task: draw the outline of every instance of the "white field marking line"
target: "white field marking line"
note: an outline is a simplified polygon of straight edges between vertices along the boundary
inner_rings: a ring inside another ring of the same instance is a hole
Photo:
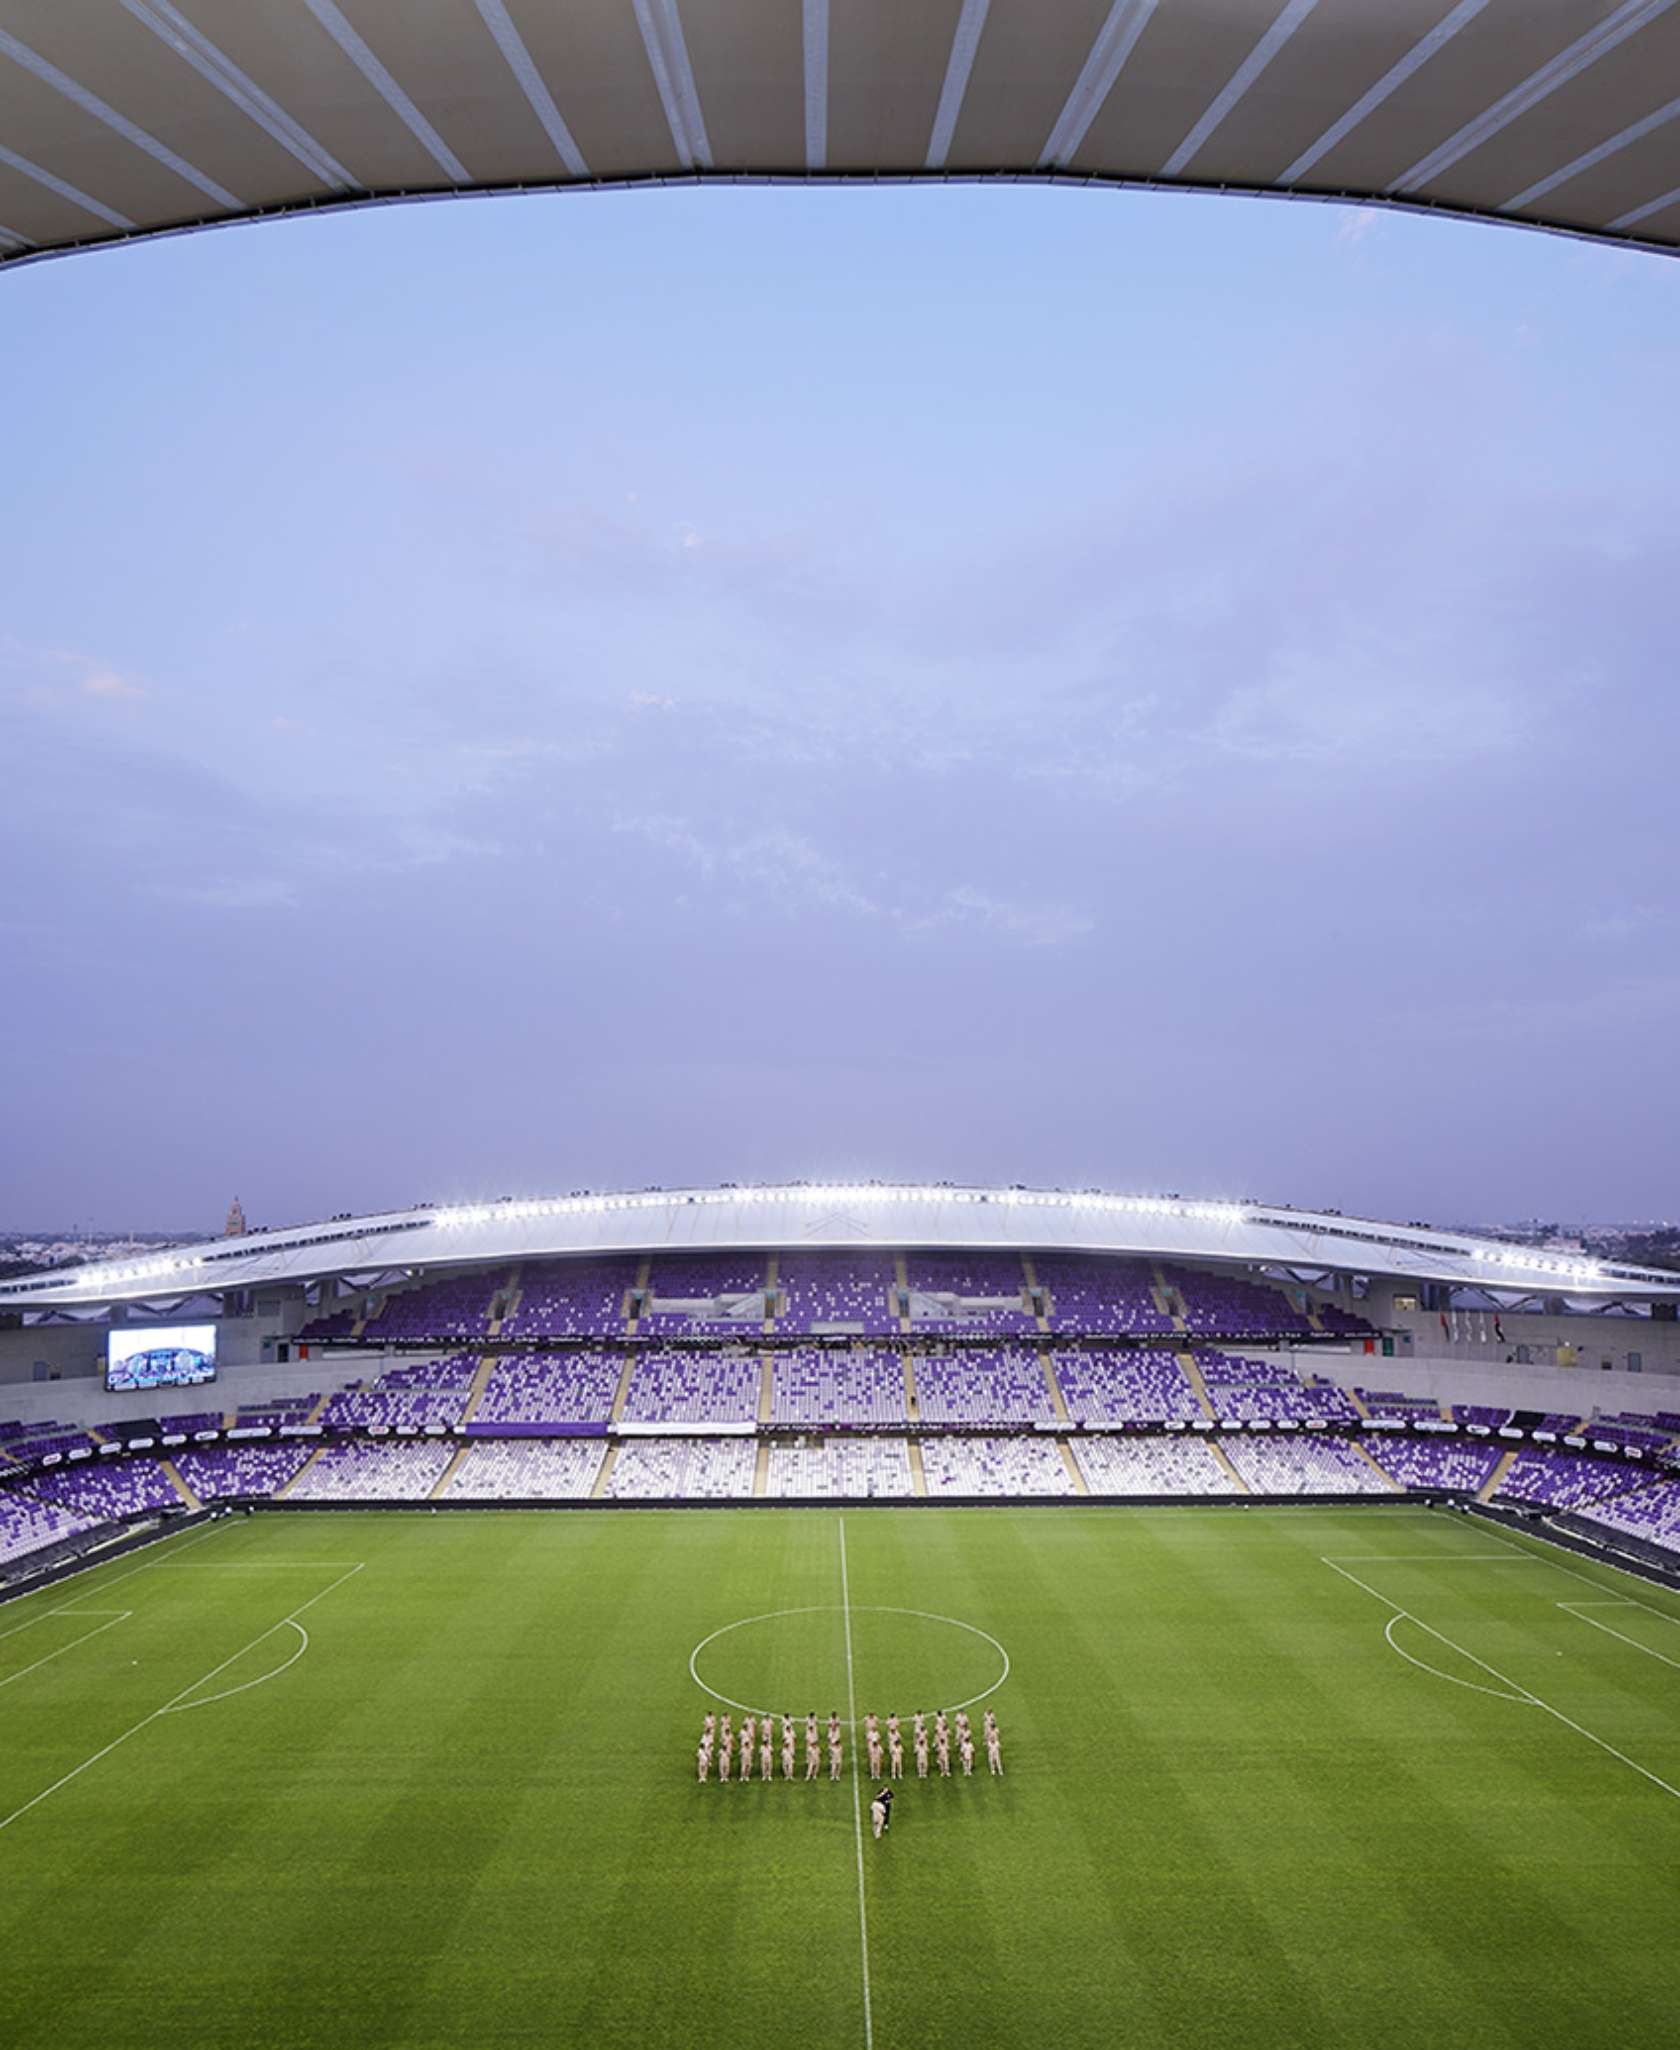
[[[704,1692],[725,1705],[757,1716],[770,1712],[721,1693],[702,1679],[696,1666],[699,1655],[718,1638],[757,1623],[801,1615],[839,1612],[839,1605],[805,1605],[737,1619],[718,1628],[699,1641],[690,1653],[689,1668],[694,1683]],[[857,1605],[861,1613],[902,1615],[945,1624],[981,1638],[996,1650],[1002,1662],[1002,1672],[987,1688],[959,1703],[945,1705],[949,1714],[976,1705],[997,1691],[1008,1678],[1012,1666],[1005,1646],[989,1633],[968,1622],[940,1614],[884,1605]],[[855,1716],[845,1726],[855,1727]]]
[[[1571,1604],[1561,1603],[1557,1605],[1580,1609],[1604,1607],[1640,1607],[1649,1609],[1649,1605],[1640,1602],[1630,1597],[1607,1597],[1594,1601],[1577,1601]],[[1650,1609],[1651,1613],[1680,1626],[1680,1618],[1665,1611]]]
[[[168,1702],[156,1709],[0,1820],[1,1832],[162,1716],[168,1713],[200,1687],[212,1680],[279,1628],[290,1623],[362,1569],[360,1562],[278,1622],[269,1626],[237,1651],[181,1690]]]
[[[128,1619],[132,1611],[106,1612],[108,1619],[33,1663],[0,1680],[0,1689],[7,1687],[64,1654],[114,1626],[118,1622]],[[52,1611],[51,1614],[100,1613],[94,1612]]]
[[[1680,1790],[1637,1762],[1569,1716],[1463,1647],[1330,1559],[1321,1555],[1324,1563],[1390,1609],[1474,1664],[1503,1686],[1516,1692],[1529,1704],[1537,1707],[1631,1769],[1664,1792],[1680,1802]]]
[[[862,1829],[858,1762],[855,1735],[857,1722],[848,1574],[844,1515],[839,1518],[840,1563],[842,1587],[842,1612],[844,1617],[849,1720],[854,1736],[851,1752],[851,1764],[861,1957],[865,2050],[872,2050],[873,2035]]]
[[[88,1595],[99,1595],[144,1571],[156,1570],[163,1562],[142,1562],[85,1591]],[[192,1534],[169,1532],[151,1540],[149,1544],[169,1543],[179,1536],[188,1536],[188,1542],[179,1548],[186,1550],[216,1534],[225,1524],[218,1519],[206,1529],[198,1529]],[[0,1640],[30,1627],[48,1614],[67,1612],[47,1609],[39,1611],[23,1623],[12,1625],[7,1631],[0,1631]],[[59,1580],[31,1590],[16,1598],[20,1603],[52,1589],[63,1589],[64,1583]],[[102,1569],[93,1567],[86,1570],[91,1574]]]
[[[1606,1582],[1566,1564],[1547,1553],[1533,1552],[1506,1539],[1492,1537],[1491,1542],[1500,1544],[1513,1555],[1550,1567],[1602,1592],[1608,1591]],[[1671,1622],[1680,1622],[1674,1613],[1628,1594],[1619,1599]],[[1623,1576],[1623,1580],[1639,1578],[1627,1569],[1609,1561],[1595,1562]]]
[[[1679,1671],[1680,1661],[1639,1641],[1586,1613],[1588,1608],[1611,1606],[1631,1607],[1640,1605],[1629,1602],[1607,1603],[1576,1603],[1558,1602],[1557,1607],[1599,1630]]]
[[[276,1629],[289,1627],[297,1632],[300,1642],[290,1655],[277,1667],[246,1682],[191,1701],[181,1702],[160,1713],[181,1713],[222,1701],[276,1678],[299,1660],[308,1649],[310,1640],[303,1625],[292,1618],[286,1618]]]
[[[1320,1555],[1325,1564],[1339,1559],[1370,1564],[1403,1563],[1483,1562],[1510,1563],[1510,1555],[1502,1553],[1458,1554],[1442,1553],[1402,1555],[1352,1554]],[[1533,1563],[1546,1563],[1527,1554],[1518,1554],[1519,1558],[1531,1558]]]
[[[1522,1705],[1530,1705],[1529,1696],[1511,1693],[1501,1688],[1494,1688],[1453,1675],[1414,1656],[1395,1640],[1393,1634],[1394,1626],[1405,1618],[1399,1613],[1389,1619],[1384,1631],[1385,1640],[1401,1657],[1420,1669],[1449,1682],[1488,1695],[1493,1698],[1512,1701]]]

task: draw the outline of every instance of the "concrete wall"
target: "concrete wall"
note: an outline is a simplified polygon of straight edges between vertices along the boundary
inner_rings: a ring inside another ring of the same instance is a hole
[[[1434,1400],[1533,1409],[1584,1416],[1630,1410],[1648,1413],[1661,1409],[1680,1411],[1680,1376],[1537,1364],[1522,1366],[1485,1358],[1473,1361],[1421,1353],[1409,1358],[1304,1351],[1288,1355],[1297,1372],[1315,1374],[1341,1385],[1423,1396]]]
[[[1498,1314],[1505,1342],[1492,1339],[1492,1316],[1480,1313],[1468,1319],[1447,1311],[1450,1333],[1442,1333],[1439,1313],[1433,1309],[1397,1310],[1393,1305],[1394,1292],[1418,1293],[1406,1284],[1375,1282],[1368,1298],[1352,1306],[1376,1325],[1405,1334],[1415,1354],[1474,1362],[1503,1359],[1506,1353],[1525,1346],[1536,1363],[1569,1365],[1571,1354],[1578,1363],[1601,1372],[1606,1360],[1614,1371],[1629,1371],[1629,1354],[1638,1355],[1641,1372],[1680,1375],[1680,1322],[1628,1316],[1550,1315],[1538,1312],[1503,1311]],[[1486,1337],[1458,1338],[1451,1333],[1469,1328]]]
[[[161,1413],[217,1409],[230,1412],[241,1404],[277,1397],[335,1390],[379,1372],[388,1362],[379,1354],[334,1353],[328,1358],[280,1365],[258,1359],[228,1362],[219,1355],[216,1381],[196,1387],[115,1393],[104,1388],[102,1339],[92,1368],[43,1383],[0,1378],[0,1417],[33,1423],[51,1419],[77,1426],[155,1417]],[[413,1364],[426,1355],[404,1355],[403,1364]],[[0,1342],[19,1336],[15,1333],[0,1333]],[[85,1329],[79,1334],[85,1350],[89,1335]]]

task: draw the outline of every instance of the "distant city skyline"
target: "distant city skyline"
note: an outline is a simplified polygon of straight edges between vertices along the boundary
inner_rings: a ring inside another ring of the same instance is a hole
[[[220,1220],[235,1189],[258,1222],[551,1189],[881,1175],[1240,1195],[1403,1218],[1661,1216],[1675,1204],[1674,749],[1677,267],[1661,259],[1445,220],[1157,194],[961,189],[681,191],[374,210],[75,257],[0,278],[13,411],[1,522],[11,586],[0,655],[7,1082],[0,1212],[128,1228],[136,1217]]]

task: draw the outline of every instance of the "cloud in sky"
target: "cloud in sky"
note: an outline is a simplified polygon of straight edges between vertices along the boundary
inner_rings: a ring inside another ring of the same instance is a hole
[[[218,1210],[260,1150],[276,1215],[458,1188],[847,1168],[1269,1190],[1382,1210],[1654,1204],[1679,1132],[1651,1089],[1671,1026],[1661,993],[1610,974],[1656,940],[1675,852],[1667,768],[1677,733],[1671,349],[1680,272],[1450,223],[1261,206],[956,189],[916,194],[673,193],[593,206],[388,210],[30,270],[9,281],[16,376],[39,396],[8,443],[9,620],[0,646],[2,926],[54,998],[13,1018],[41,1108],[0,1175],[0,1213],[147,1201],[164,1158],[181,1204]],[[211,957],[202,1000],[163,1029],[110,999]],[[99,346],[119,298],[138,345],[115,374]],[[341,1159],[299,1137],[338,1120],[368,1139]],[[184,1101],[239,1141],[177,1144]],[[438,302],[439,263],[471,270],[474,293]]]

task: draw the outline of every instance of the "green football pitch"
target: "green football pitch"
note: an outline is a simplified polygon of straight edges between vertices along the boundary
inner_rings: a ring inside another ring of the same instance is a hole
[[[10,2050],[198,2046],[789,2045],[888,2050],[927,2046],[1616,2046],[1672,2042],[1680,1996],[1680,1596],[1462,1516],[1399,1504],[1350,1510],[1185,1507],[293,1515],[227,1519],[0,1608],[0,2035]],[[869,1836],[866,1781],[828,1782],[695,1784],[704,1688],[752,1707],[884,1714],[985,1698],[1001,1719],[1007,1776],[904,1783],[886,1840]]]

